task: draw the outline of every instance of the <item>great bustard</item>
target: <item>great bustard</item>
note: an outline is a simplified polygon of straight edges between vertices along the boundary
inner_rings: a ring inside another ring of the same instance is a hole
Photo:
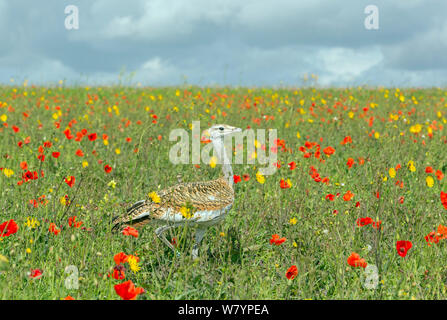
[[[209,136],[222,166],[223,176],[215,180],[199,182],[182,183],[158,192],[159,202],[152,199],[138,201],[129,208],[124,216],[115,217],[113,221],[114,225],[112,230],[119,230],[122,226],[132,225],[136,227],[140,227],[149,223],[157,223],[162,225],[154,231],[160,239],[175,252],[175,248],[166,238],[164,233],[171,228],[188,223],[196,225],[195,242],[192,252],[194,258],[198,257],[198,247],[204,236],[208,227],[221,221],[232,207],[234,201],[233,180],[233,173],[230,161],[225,151],[224,142],[224,137],[243,130],[223,124],[215,125],[208,129]]]

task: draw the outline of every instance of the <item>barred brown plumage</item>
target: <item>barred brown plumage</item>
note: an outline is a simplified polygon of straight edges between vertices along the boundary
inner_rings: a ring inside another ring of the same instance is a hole
[[[151,199],[137,201],[128,209],[125,214],[114,218],[112,230],[117,232],[122,226],[131,225],[139,228],[151,222],[164,225],[155,230],[156,235],[167,245],[175,251],[175,249],[163,234],[168,229],[187,223],[198,225],[195,237],[196,242],[193,249],[193,256],[197,257],[199,245],[208,227],[221,221],[232,207],[234,201],[233,180],[233,172],[224,148],[223,136],[237,132],[241,132],[241,129],[225,125],[216,125],[208,129],[213,146],[217,152],[219,159],[223,163],[222,168],[224,176],[210,181],[182,183],[158,192],[159,202]]]

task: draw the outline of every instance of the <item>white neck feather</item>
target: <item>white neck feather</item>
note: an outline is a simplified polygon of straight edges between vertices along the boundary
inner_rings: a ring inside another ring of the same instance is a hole
[[[217,153],[217,156],[222,164],[222,170],[225,178],[230,186],[233,187],[233,172],[232,168],[231,163],[226,153],[222,137],[220,137],[215,139],[211,139],[213,144],[213,146]]]

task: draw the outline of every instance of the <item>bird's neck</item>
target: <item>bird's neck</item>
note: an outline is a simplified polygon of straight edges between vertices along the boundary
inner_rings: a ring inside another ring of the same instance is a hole
[[[233,186],[233,172],[232,168],[231,163],[227,155],[225,150],[223,138],[219,138],[217,139],[212,139],[213,146],[217,153],[217,156],[222,164],[222,170],[225,178],[228,183],[232,188]]]

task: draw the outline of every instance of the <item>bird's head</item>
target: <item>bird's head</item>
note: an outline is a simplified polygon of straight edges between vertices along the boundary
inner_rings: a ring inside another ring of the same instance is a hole
[[[217,139],[222,138],[227,135],[229,135],[235,133],[242,132],[242,129],[224,124],[217,124],[219,125],[214,125],[205,131],[205,135],[209,135],[210,139],[213,140]]]

